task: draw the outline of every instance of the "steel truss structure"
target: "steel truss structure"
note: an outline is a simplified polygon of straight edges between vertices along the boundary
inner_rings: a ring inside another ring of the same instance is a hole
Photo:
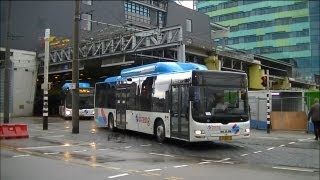
[[[108,39],[93,41],[88,42],[80,44],[79,51],[79,60],[84,59],[86,60],[126,54],[135,53],[154,49],[169,48],[182,46],[183,35],[181,26],[173,26],[175,27],[161,28],[151,30],[133,33],[130,35],[119,36]],[[71,61],[72,59],[73,50],[72,47],[68,47],[60,49],[54,50],[50,52],[50,65]]]

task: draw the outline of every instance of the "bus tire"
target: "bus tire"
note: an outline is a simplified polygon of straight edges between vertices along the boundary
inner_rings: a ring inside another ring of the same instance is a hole
[[[158,120],[157,122],[156,120],[155,131],[156,140],[161,143],[164,142],[165,138],[165,128],[164,124],[162,120]]]
[[[109,114],[108,119],[108,127],[111,131],[115,131],[114,123],[114,119],[112,114]]]

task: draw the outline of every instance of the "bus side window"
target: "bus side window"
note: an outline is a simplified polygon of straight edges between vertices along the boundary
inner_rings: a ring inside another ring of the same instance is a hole
[[[128,88],[127,99],[127,103],[128,109],[135,110],[136,110],[136,92],[137,84],[136,82],[132,82],[130,86],[128,87],[129,89]]]
[[[148,77],[142,82],[141,87],[141,94],[140,96],[141,110],[147,111],[151,111],[152,107],[152,95],[153,83],[154,77]]]

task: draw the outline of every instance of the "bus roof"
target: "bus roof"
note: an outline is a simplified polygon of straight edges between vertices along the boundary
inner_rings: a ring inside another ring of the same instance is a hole
[[[115,77],[110,77],[106,78],[104,82],[111,83],[109,84],[115,83],[122,78],[120,77],[122,76],[113,76]]]
[[[91,87],[89,83],[81,82],[79,82],[79,88],[90,88]],[[64,90],[64,91],[68,89],[70,89],[70,85],[73,83],[66,83],[62,86],[62,90]]]
[[[135,67],[124,69],[121,72],[121,77],[140,76],[140,75],[153,74],[163,74],[170,73],[187,71],[192,70],[208,70],[206,66],[199,64],[192,63],[172,62],[156,62],[158,63],[154,63]]]

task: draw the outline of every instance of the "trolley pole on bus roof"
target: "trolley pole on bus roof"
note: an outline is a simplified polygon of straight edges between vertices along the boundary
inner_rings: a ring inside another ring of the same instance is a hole
[[[44,81],[42,85],[44,95],[43,93],[43,130],[48,130],[48,93],[49,88],[48,87],[48,78],[49,60],[49,49],[50,33],[50,29],[46,29],[45,32],[45,49],[44,66]]]
[[[80,9],[80,5],[79,0],[75,0],[75,5],[74,24],[73,45],[73,51],[72,72],[72,85],[70,89],[72,89],[72,133],[74,134],[78,134],[79,132],[79,59],[78,61],[79,55],[79,44],[78,46],[79,40],[79,30],[80,12],[79,14]]]

